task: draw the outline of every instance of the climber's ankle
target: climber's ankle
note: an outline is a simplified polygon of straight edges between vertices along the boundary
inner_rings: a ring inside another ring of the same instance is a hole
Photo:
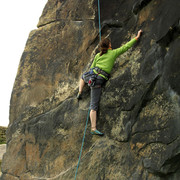
[[[96,127],[91,127],[91,130],[94,131],[96,130]]]

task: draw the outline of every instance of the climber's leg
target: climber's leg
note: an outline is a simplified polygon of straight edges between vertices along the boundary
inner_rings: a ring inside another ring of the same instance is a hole
[[[79,90],[80,95],[81,94],[83,90],[85,83],[83,79],[81,79],[80,81]]]
[[[96,121],[97,115],[97,111],[93,110],[91,110],[90,113],[91,126],[91,130],[95,131],[96,129]]]
[[[96,123],[97,115],[97,111],[93,110],[91,110],[90,113],[91,127],[91,134],[94,135],[98,135],[102,136],[104,134],[102,133],[96,129]]]
[[[81,95],[84,87],[86,82],[87,83],[88,83],[90,76],[90,72],[87,72],[83,74],[80,80],[79,85],[79,91],[77,97],[77,99],[81,99]]]
[[[101,86],[96,86],[98,87],[92,87],[91,90],[91,101],[90,106],[91,110],[90,112],[91,128],[91,134],[96,135],[103,135],[103,133],[99,132],[96,128],[96,126],[97,112],[98,108],[101,94]]]
[[[83,88],[85,84],[84,80],[82,79],[81,78],[79,85],[79,91],[77,97],[77,99],[81,99],[81,95],[83,90]]]

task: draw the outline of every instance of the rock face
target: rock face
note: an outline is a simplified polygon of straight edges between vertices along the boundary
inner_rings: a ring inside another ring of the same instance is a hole
[[[0,144],[0,176],[1,174],[1,166],[2,158],[4,154],[6,151],[6,144]]]
[[[78,172],[78,179],[83,180],[165,180],[177,180],[180,176],[180,73],[180,50],[180,0],[110,0],[102,0],[101,5],[101,15],[102,37],[109,36],[112,41],[112,47],[116,48],[133,38],[141,27],[144,32],[138,43],[127,52],[118,58],[112,72],[111,77],[103,89],[98,116],[97,128],[105,133],[105,137],[96,137],[89,135],[90,123],[88,127],[81,162]],[[88,69],[95,55],[98,51],[98,23],[97,0],[84,1],[80,0],[48,0],[38,24],[38,29],[31,31],[21,59],[11,98],[10,113],[10,122],[7,133],[7,151],[3,158],[1,179],[6,180],[30,179],[37,180],[41,179],[66,180],[73,180],[80,150],[90,98],[88,88],[84,89],[83,100],[78,102],[76,98],[79,79],[82,73]]]

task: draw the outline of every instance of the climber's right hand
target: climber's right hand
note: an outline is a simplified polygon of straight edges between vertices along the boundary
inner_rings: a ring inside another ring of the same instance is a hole
[[[140,39],[139,38],[141,35],[143,31],[141,30],[139,30],[137,35],[136,38],[136,39]]]

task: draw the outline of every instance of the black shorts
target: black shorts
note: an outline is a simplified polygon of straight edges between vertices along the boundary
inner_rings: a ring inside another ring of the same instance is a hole
[[[91,96],[90,109],[93,110],[97,111],[98,109],[100,99],[101,93],[102,85],[105,84],[106,80],[102,77],[101,76],[97,76],[96,83],[95,81],[95,86],[93,87],[91,87]],[[82,79],[86,82],[84,83],[88,83],[89,80],[92,74],[94,74],[94,72],[87,72],[83,74],[82,77]]]

